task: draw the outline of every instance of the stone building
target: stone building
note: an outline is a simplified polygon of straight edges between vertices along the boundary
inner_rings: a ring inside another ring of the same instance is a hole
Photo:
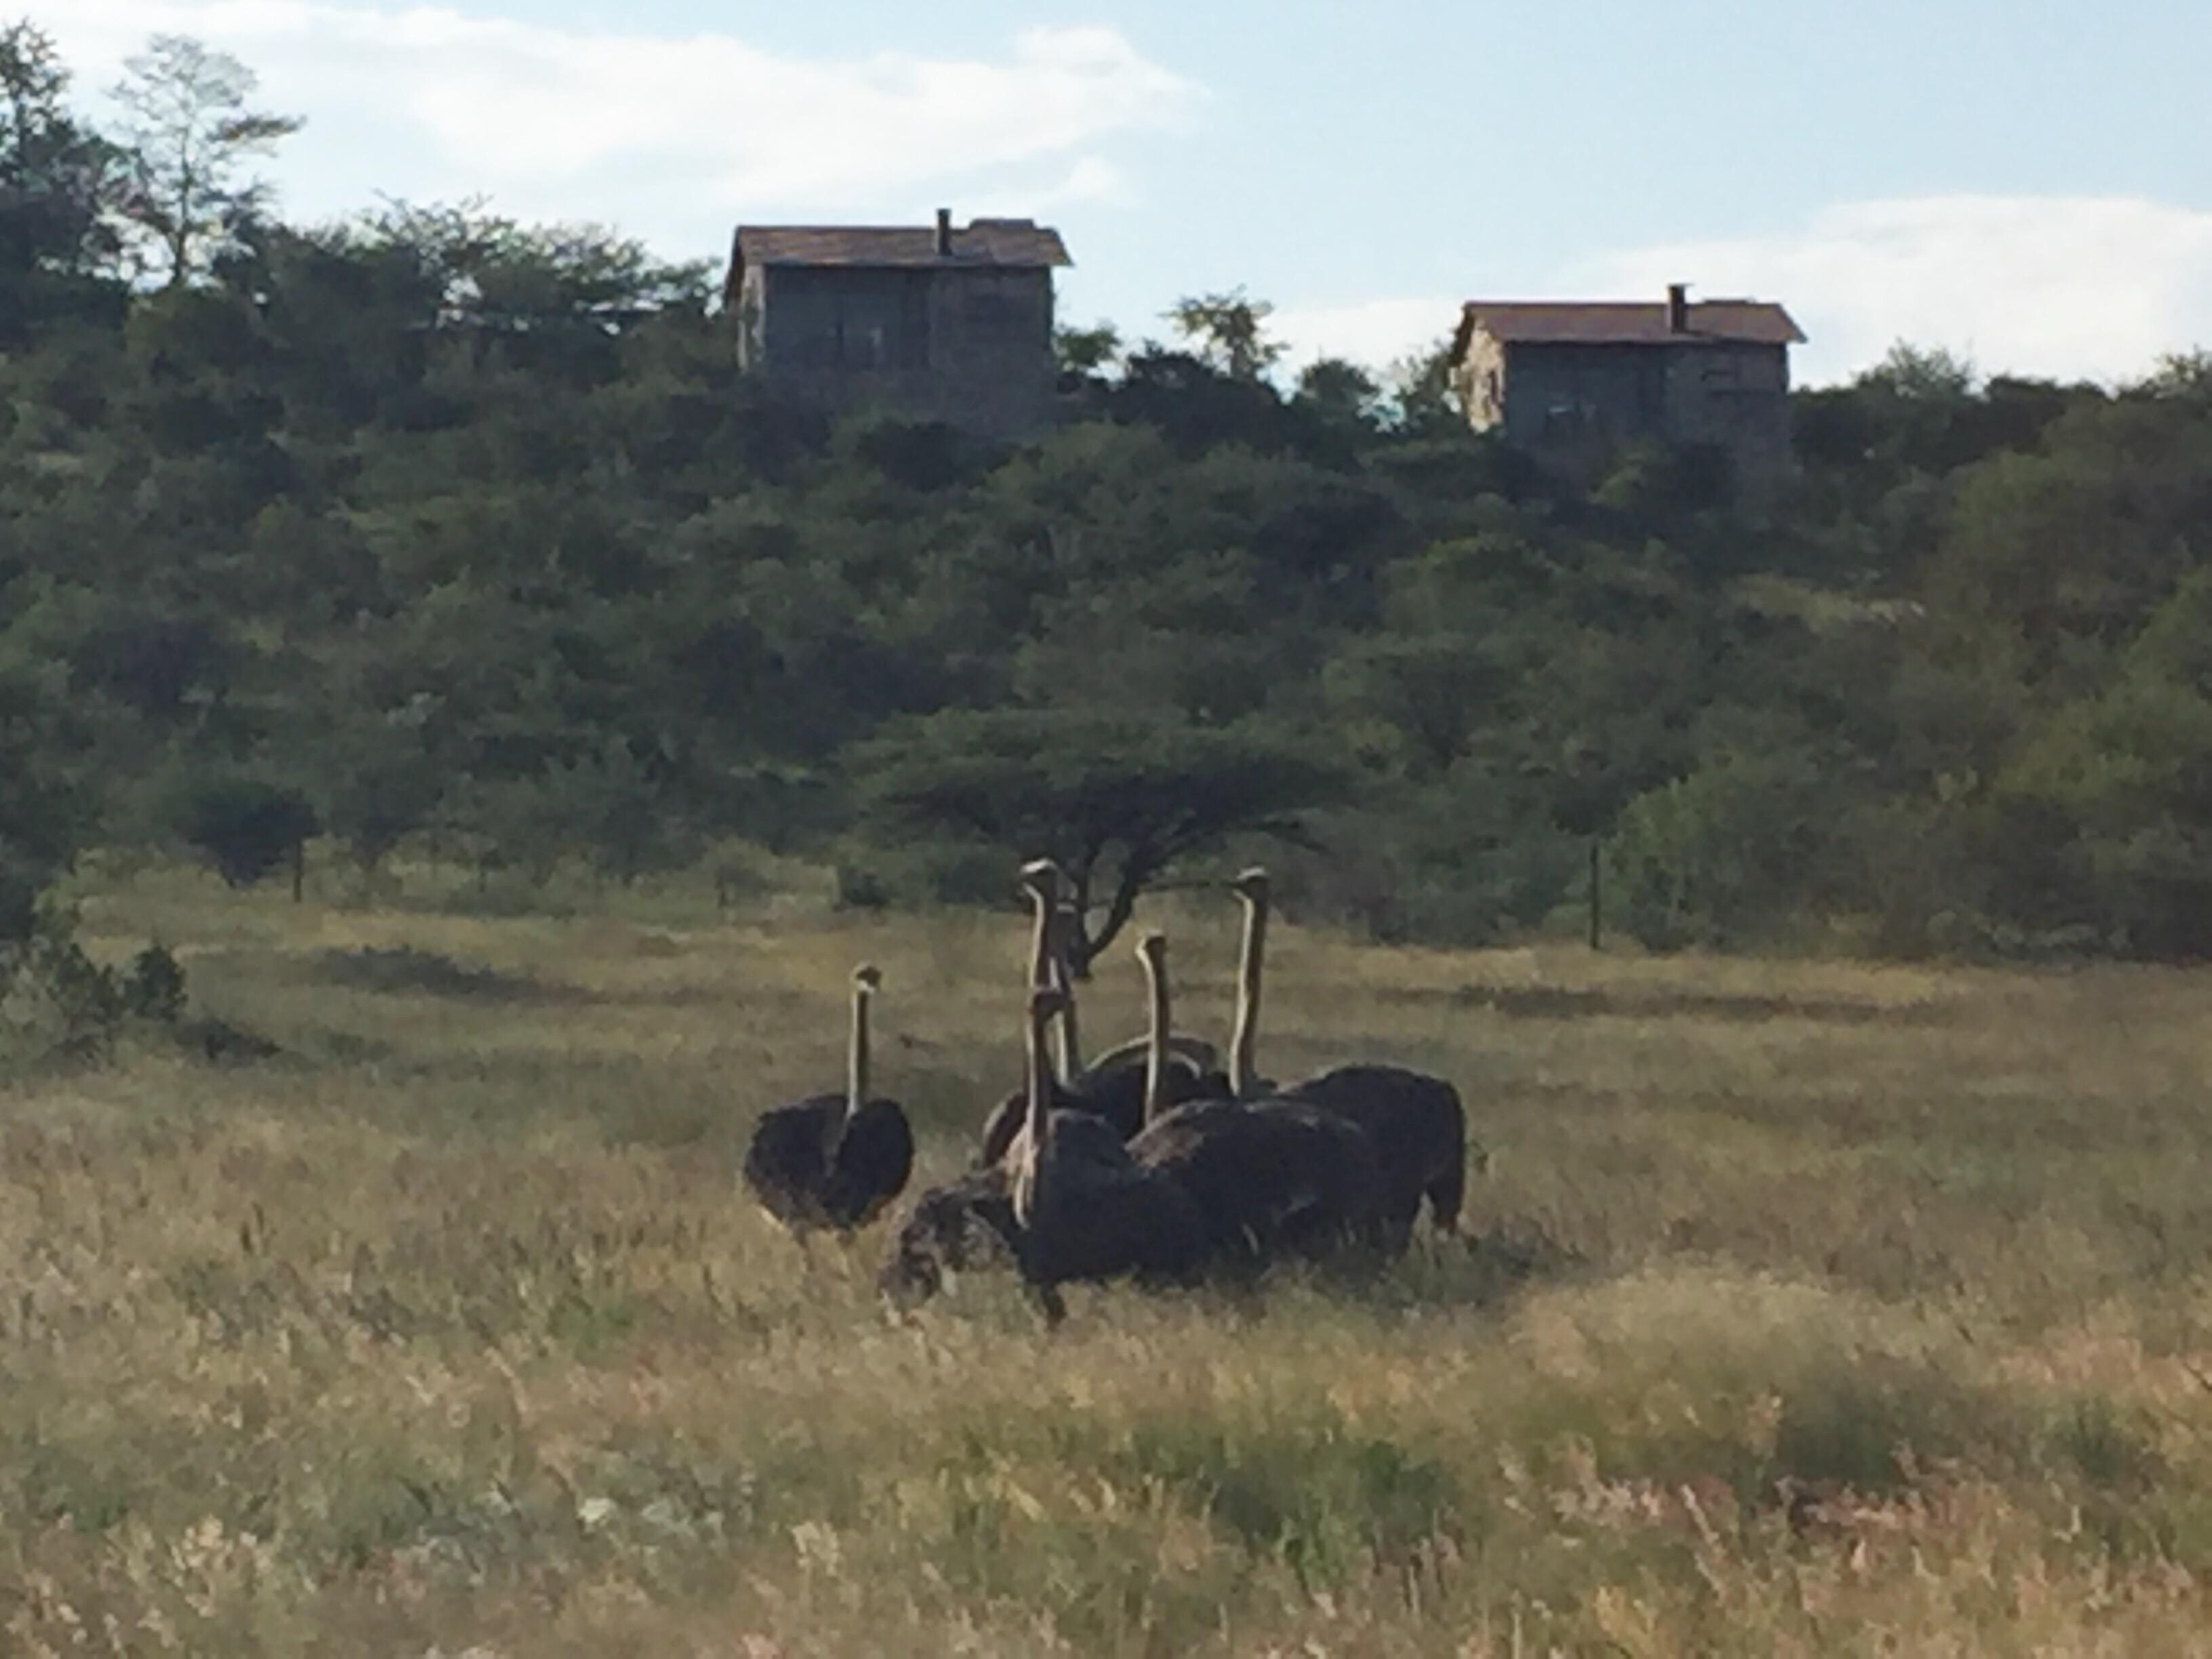
[[[1570,473],[1589,477],[1624,445],[1643,441],[1713,444],[1728,452],[1741,478],[1771,477],[1790,466],[1789,347],[1805,337],[1781,305],[1742,300],[1692,302],[1679,284],[1662,303],[1468,302],[1452,345],[1453,387],[1476,430],[1501,430],[1508,441]]]
[[[1030,436],[1052,422],[1055,398],[1053,270],[1072,263],[1058,233],[1026,219],[978,219],[962,229],[941,210],[933,228],[739,227],[724,297],[737,325],[739,363],[804,398],[836,410],[873,405],[1009,440]]]

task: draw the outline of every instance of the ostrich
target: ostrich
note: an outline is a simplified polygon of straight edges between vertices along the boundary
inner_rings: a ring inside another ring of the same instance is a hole
[[[1001,1101],[988,1117],[981,1149],[970,1170],[923,1193],[903,1218],[878,1276],[879,1290],[895,1304],[909,1308],[938,1293],[952,1273],[1012,1263],[1020,1245],[1012,1208],[1010,1168],[1026,1155],[1030,1091],[1025,1084]],[[1127,1162],[1121,1142],[1137,1125],[1141,1111],[1141,1073],[1133,1073],[1136,1085],[1125,1103],[1109,1097],[1102,1105],[1065,1086],[1069,1077],[1080,1078],[1080,1053],[1072,997],[1067,997],[1054,1025],[1059,1053],[1059,1076],[1046,1075],[1050,1111],[1066,1119],[1059,1130],[1060,1141],[1106,1162]],[[1025,994],[1045,988],[1065,993],[1069,973],[1051,924],[1064,920],[1052,897],[1066,884],[1057,866],[1042,859],[1023,867],[1019,883],[1032,903],[1035,922]]]
[[[1015,1264],[1020,1240],[1014,1221],[1008,1172],[1003,1164],[967,1170],[950,1182],[923,1192],[902,1220],[878,1277],[879,1291],[895,1305],[908,1310],[939,1292],[952,1274]]]
[[[1435,1224],[1444,1231],[1455,1231],[1463,1199],[1468,1148],[1464,1109],[1455,1087],[1443,1079],[1395,1065],[1362,1062],[1341,1066],[1280,1089],[1255,1077],[1255,1052],[1270,894],[1268,873],[1257,866],[1243,871],[1232,884],[1245,910],[1236,1022],[1231,1052],[1230,1084],[1238,1099],[1261,1093],[1317,1107],[1357,1124],[1369,1134],[1382,1170],[1389,1224],[1409,1236],[1425,1197]]]
[[[1023,1139],[1007,1164],[1019,1269],[1050,1323],[1066,1316],[1058,1288],[1062,1284],[1131,1277],[1154,1282],[1188,1282],[1206,1257],[1206,1228],[1181,1183],[1137,1165],[1117,1139],[1073,1132],[1098,1121],[1081,1113],[1054,1110],[1046,1026],[1065,1004],[1065,994],[1049,987],[1031,992],[1028,1015],[1026,1115]]]
[[[1127,1040],[1101,1053],[1086,1068],[1080,1059],[1073,995],[1071,943],[1077,935],[1077,909],[1073,896],[1073,884],[1064,879],[1065,895],[1059,908],[1054,963],[1056,985],[1072,997],[1069,1010],[1059,1024],[1060,1073],[1063,1081],[1085,1077],[1101,1079],[1127,1073],[1140,1074],[1146,1064],[1150,1045],[1149,1032]],[[1170,1034],[1170,1091],[1184,1088],[1196,1091],[1191,1097],[1225,1092],[1226,1085],[1220,1054],[1212,1043],[1188,1034]],[[1179,1081],[1174,1073],[1187,1073],[1188,1081]],[[1210,1080],[1212,1086],[1199,1088],[1200,1079]]]
[[[1142,1047],[1109,1064],[1082,1071],[1066,948],[1068,927],[1058,915],[1060,896],[1067,884],[1062,871],[1048,859],[1024,865],[1018,880],[1034,910],[1030,988],[1057,989],[1063,1006],[1056,1024],[1060,1066],[1057,1077],[1048,1078],[1053,1109],[1087,1114],[1106,1125],[1117,1140],[1127,1140],[1143,1121],[1145,1077]],[[1027,1113],[1027,1090],[1019,1088],[1003,1099],[987,1121],[975,1165],[982,1169],[1005,1161],[1014,1152]],[[1205,1045],[1193,1044],[1172,1055],[1168,1087],[1171,1103],[1212,1093],[1203,1082]],[[1070,1132],[1079,1134],[1096,1133],[1079,1125]]]
[[[869,1099],[869,1003],[881,984],[878,969],[865,963],[853,975],[848,1087],[843,1093],[819,1095],[764,1111],[755,1126],[744,1168],[744,1181],[765,1212],[797,1234],[826,1228],[848,1234],[870,1222],[903,1190],[911,1171],[915,1146],[904,1110],[893,1100]]]
[[[1316,1255],[1352,1239],[1388,1245],[1394,1242],[1378,1225],[1383,1189],[1376,1156],[1364,1131],[1346,1120],[1303,1102],[1212,1097],[1168,1109],[1164,1092],[1170,1010],[1164,936],[1148,933],[1137,945],[1150,992],[1152,1031],[1147,1067],[1146,1124],[1127,1149],[1138,1167],[1170,1177],[1188,1194],[1205,1223],[1210,1252],[1223,1263],[1256,1267],[1278,1253]]]

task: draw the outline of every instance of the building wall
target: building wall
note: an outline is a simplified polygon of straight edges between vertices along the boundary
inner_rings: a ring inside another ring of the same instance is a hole
[[[1717,343],[1667,349],[1667,434],[1678,441],[1714,443],[1732,453],[1738,476],[1751,480],[1784,472],[1791,464],[1788,358],[1786,347]]]
[[[1788,361],[1786,347],[1692,340],[1667,344],[1502,343],[1478,331],[1455,368],[1455,386],[1471,424],[1478,430],[1500,430],[1510,441],[1573,473],[1592,476],[1624,445],[1649,441],[1715,443],[1729,450],[1742,478],[1773,476],[1790,465]]]
[[[1468,340],[1467,350],[1454,367],[1453,388],[1472,426],[1478,431],[1491,431],[1504,423],[1505,416],[1504,389],[1505,351],[1502,345],[1488,333],[1476,332]]]
[[[1647,348],[1562,343],[1513,345],[1505,349],[1503,429],[1510,441],[1576,472],[1592,472],[1622,446],[1666,434],[1668,351]]]
[[[1001,437],[1028,436],[1051,422],[1054,403],[1052,275],[1046,270],[939,266],[913,269],[773,267],[747,271],[740,294],[738,331],[740,363],[765,372],[801,396],[836,410],[876,405]]]

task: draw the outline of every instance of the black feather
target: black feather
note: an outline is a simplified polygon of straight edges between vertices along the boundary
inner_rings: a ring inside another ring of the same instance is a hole
[[[1073,1088],[1053,1085],[1050,1109],[1085,1112],[1105,1121],[1122,1140],[1131,1139],[1142,1126],[1146,1077],[1145,1062],[1123,1060],[1085,1073]],[[1026,1092],[1018,1089],[1003,1098],[988,1120],[975,1159],[976,1167],[987,1167],[1002,1161],[1022,1127],[1027,1109]],[[1217,1072],[1201,1075],[1187,1059],[1172,1058],[1164,1079],[1166,1103],[1170,1106],[1227,1093],[1226,1080]]]
[[[1446,1231],[1455,1228],[1463,1198],[1468,1152],[1465,1113],[1458,1091],[1444,1079],[1395,1065],[1361,1063],[1341,1066],[1282,1091],[1282,1097],[1308,1103],[1358,1125],[1367,1133],[1375,1151],[1385,1192],[1385,1209],[1392,1225],[1410,1231],[1424,1199],[1429,1202],[1432,1223]]]
[[[896,1103],[881,1099],[867,1102],[845,1126],[845,1096],[818,1095],[763,1113],[755,1127],[744,1166],[744,1179],[763,1208],[795,1232],[824,1228],[846,1232],[867,1224],[902,1191],[911,1174],[915,1146],[905,1113]]]
[[[1318,1256],[1348,1243],[1389,1243],[1382,1229],[1384,1189],[1374,1151],[1364,1132],[1348,1121],[1304,1102],[1269,1100],[1248,1104],[1214,1098],[1179,1107],[1145,1128],[1128,1146],[1137,1166],[1168,1176],[1188,1194],[1205,1225],[1210,1255],[1224,1265],[1257,1266],[1281,1254]]]

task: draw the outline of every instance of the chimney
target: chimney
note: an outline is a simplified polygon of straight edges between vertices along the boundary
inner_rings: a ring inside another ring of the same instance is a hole
[[[1685,335],[1690,332],[1690,311],[1687,284],[1676,283],[1669,286],[1668,292],[1668,331],[1670,335]]]
[[[936,253],[940,258],[951,258],[953,252],[951,210],[948,208],[941,208],[937,210],[936,222]]]

